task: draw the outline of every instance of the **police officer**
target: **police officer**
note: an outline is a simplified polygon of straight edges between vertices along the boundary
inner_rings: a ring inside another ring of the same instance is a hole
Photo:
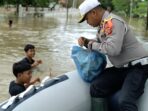
[[[92,98],[92,102],[96,104],[99,100],[99,104],[94,107],[98,107],[101,101],[103,102],[102,99],[108,97],[119,90],[120,90],[120,94],[118,100],[120,111],[138,111],[137,105],[136,104],[136,100],[141,96],[144,91],[144,86],[147,78],[148,68],[148,52],[139,41],[138,41],[133,33],[129,27],[123,19],[103,9],[99,1],[97,0],[86,0],[79,6],[81,17],[81,18],[79,22],[80,23],[86,20],[88,24],[92,26],[93,27],[98,27],[98,31],[97,38],[96,40],[91,40],[84,37],[79,37],[78,42],[80,46],[84,46],[89,49],[101,52],[107,55],[113,66],[105,69],[91,84],[90,91]],[[99,109],[98,109],[94,109],[92,110],[99,111]]]

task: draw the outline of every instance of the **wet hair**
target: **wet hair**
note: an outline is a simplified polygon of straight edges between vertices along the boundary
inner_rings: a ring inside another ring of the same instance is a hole
[[[31,69],[31,65],[27,63],[20,61],[21,62],[14,63],[13,66],[13,73],[16,78],[18,75],[18,74]]]
[[[31,44],[27,44],[24,48],[25,53],[26,52],[30,49],[35,49],[35,46]]]

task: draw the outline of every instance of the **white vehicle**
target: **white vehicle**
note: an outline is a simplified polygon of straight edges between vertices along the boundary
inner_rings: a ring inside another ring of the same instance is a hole
[[[77,71],[73,71],[57,77],[52,79],[51,79],[47,77],[42,81],[40,86],[38,87],[33,86],[33,85],[26,89],[26,91],[25,91],[20,94],[16,96],[14,96],[4,102],[0,104],[0,111],[91,111],[91,98],[89,92],[89,87],[90,85],[82,80],[78,74]],[[138,102],[138,105],[139,111],[147,111],[148,107],[148,87],[145,88],[145,93],[143,94]],[[148,86],[148,82],[147,81],[146,86]]]

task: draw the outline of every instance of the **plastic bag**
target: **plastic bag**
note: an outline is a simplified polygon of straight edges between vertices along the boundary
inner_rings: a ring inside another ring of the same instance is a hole
[[[106,60],[106,56],[103,54],[99,52],[95,51],[91,51],[87,49],[84,49],[78,46],[73,46],[72,51],[71,57],[72,57],[74,61],[77,68],[78,72],[83,80],[87,82],[90,82],[96,78],[94,77],[96,77],[103,71],[106,66],[107,62]]]

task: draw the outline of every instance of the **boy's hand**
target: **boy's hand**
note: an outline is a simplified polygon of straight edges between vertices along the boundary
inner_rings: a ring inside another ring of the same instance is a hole
[[[30,66],[34,67],[39,66],[37,65],[42,64],[42,60],[35,60],[35,62]]]
[[[38,77],[34,79],[29,83],[31,84],[35,84],[36,82],[40,82],[41,81],[39,77]]]
[[[36,61],[40,64],[42,64],[42,60],[38,60]]]
[[[39,77],[38,77],[34,79],[35,83],[38,82],[40,82],[41,81]]]
[[[36,82],[40,82],[41,81],[39,77],[36,78],[32,80],[28,83],[25,83],[24,85],[26,88],[30,86],[31,85],[35,84]]]

